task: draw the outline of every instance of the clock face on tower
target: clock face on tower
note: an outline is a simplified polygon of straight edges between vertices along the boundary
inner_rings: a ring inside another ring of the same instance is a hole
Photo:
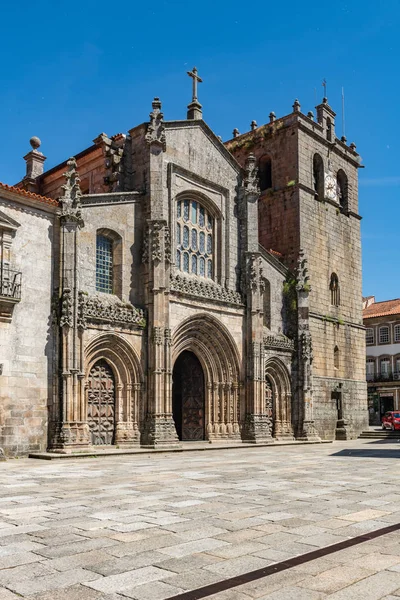
[[[335,179],[331,174],[327,174],[325,177],[325,197],[326,197],[332,200],[336,200],[337,194],[337,187]]]

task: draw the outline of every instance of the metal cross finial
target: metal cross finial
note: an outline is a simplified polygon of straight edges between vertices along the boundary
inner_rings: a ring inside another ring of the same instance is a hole
[[[197,82],[201,83],[202,79],[197,75],[198,72],[196,67],[194,67],[192,71],[186,73],[192,78],[193,81],[192,102],[197,102],[198,98],[197,97]]]
[[[324,77],[322,84],[322,85],[324,88],[324,97],[327,97],[327,83],[325,78]]]

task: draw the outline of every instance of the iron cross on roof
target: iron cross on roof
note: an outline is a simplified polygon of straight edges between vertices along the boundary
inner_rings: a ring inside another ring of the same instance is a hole
[[[186,73],[192,78],[193,81],[192,102],[197,102],[198,98],[197,97],[197,82],[201,83],[202,79],[198,76],[198,72],[196,67],[194,67],[192,71]]]

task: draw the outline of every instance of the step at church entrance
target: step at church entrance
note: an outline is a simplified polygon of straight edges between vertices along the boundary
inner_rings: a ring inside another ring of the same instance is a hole
[[[199,441],[205,439],[205,395],[204,374],[200,362],[194,353],[185,351],[180,354],[175,363],[173,371],[173,416],[178,436],[181,441]]]

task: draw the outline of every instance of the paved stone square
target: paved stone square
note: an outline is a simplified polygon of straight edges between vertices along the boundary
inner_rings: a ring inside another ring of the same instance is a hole
[[[0,600],[15,600],[22,597],[34,600],[161,600],[250,571],[400,522],[400,442],[359,440],[329,444],[273,447],[235,448],[227,450],[133,455],[45,462],[31,459],[11,460],[0,465]],[[352,599],[367,600],[400,598],[400,532],[394,532],[249,583],[209,596],[213,600],[287,600]]]

